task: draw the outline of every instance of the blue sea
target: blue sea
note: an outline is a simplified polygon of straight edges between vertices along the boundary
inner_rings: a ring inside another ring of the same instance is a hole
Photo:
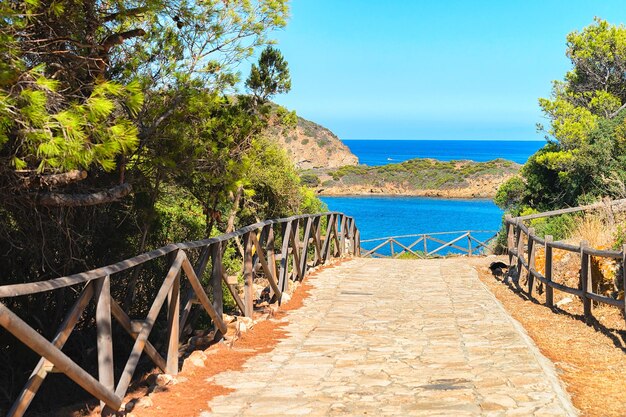
[[[444,161],[457,160],[470,160],[481,162],[502,158],[514,161],[521,164],[525,163],[529,157],[546,143],[542,141],[483,141],[453,140],[449,141],[437,140],[345,140],[343,141],[358,158],[360,163],[368,166],[383,165],[400,162],[415,158],[432,158]]]
[[[359,197],[321,197],[331,210],[343,212],[354,217],[361,232],[361,240],[401,235],[474,230],[487,231],[476,234],[478,239],[483,240],[490,238],[500,228],[503,212],[490,200],[443,199],[439,198],[410,197],[357,196]],[[344,141],[359,158],[360,163],[372,166],[400,162],[414,158],[433,158],[446,161],[453,160],[464,160],[485,161],[501,158],[511,160],[522,164],[546,142],[540,141],[418,141],[393,140],[348,140]],[[381,242],[364,242],[363,249],[370,249]],[[415,238],[399,239],[404,244],[410,244]],[[442,240],[451,240],[455,235],[442,236]]]
[[[475,235],[479,240],[483,241],[493,236],[500,227],[503,213],[491,200],[475,199],[449,199],[418,197],[357,196],[359,197],[321,197],[331,210],[343,212],[354,217],[361,234],[362,240],[411,234],[464,231],[470,230],[478,231]],[[364,242],[361,246],[365,249],[370,249],[382,242]],[[417,238],[400,238],[400,242],[407,245],[413,242]],[[458,236],[450,234],[439,238],[446,241]],[[467,240],[462,240],[461,246],[467,246]],[[432,243],[431,250],[435,247]]]

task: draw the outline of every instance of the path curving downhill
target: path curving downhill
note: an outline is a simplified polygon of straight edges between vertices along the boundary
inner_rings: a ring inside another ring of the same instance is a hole
[[[288,336],[271,352],[259,355],[245,365],[242,371],[220,373],[214,377],[216,383],[235,389],[231,394],[216,398],[208,404],[212,412],[204,412],[200,416],[263,416],[288,415],[325,416],[347,415],[354,416],[573,416],[577,414],[557,377],[552,363],[542,356],[518,323],[512,319],[479,280],[476,272],[463,257],[443,260],[402,260],[356,259],[323,271],[309,281],[314,288],[302,308],[290,312],[286,319]]]

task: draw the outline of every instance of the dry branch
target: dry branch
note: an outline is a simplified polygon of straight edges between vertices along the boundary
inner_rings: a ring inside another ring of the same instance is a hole
[[[131,192],[132,188],[130,184],[126,183],[112,188],[108,190],[89,194],[75,194],[53,193],[44,193],[37,195],[36,203],[43,206],[58,207],[75,207],[90,206],[115,202],[120,200]]]
[[[22,180],[22,187],[27,188],[44,188],[68,185],[69,184],[83,180],[88,177],[87,171],[77,170],[73,170],[68,172],[59,174],[41,175],[30,177],[24,177]]]

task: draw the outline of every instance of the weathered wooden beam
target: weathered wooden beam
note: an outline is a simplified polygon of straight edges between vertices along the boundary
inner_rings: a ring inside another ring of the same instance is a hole
[[[223,318],[223,295],[222,278],[223,274],[222,253],[222,248],[220,242],[211,246],[211,250],[212,268],[210,282],[213,298],[213,308],[217,317]],[[221,336],[225,334],[219,330],[217,323],[214,321],[216,339],[221,339]]]
[[[279,289],[284,293],[287,289],[287,282],[289,250],[289,245],[292,226],[292,222],[287,222],[283,230],[282,237],[282,243],[281,252],[282,258],[280,261],[280,270],[278,284]]]
[[[112,392],[115,388],[113,355],[111,313],[110,276],[106,276],[95,283],[96,308],[97,353],[98,351],[98,374],[100,383]],[[102,415],[111,415],[116,411],[105,406],[104,402],[101,402]]]
[[[517,283],[522,276],[523,254],[523,243],[522,230],[521,223],[517,223],[517,242],[516,240],[517,247]]]
[[[282,294],[277,284],[273,271],[265,258],[264,251],[260,243],[254,234],[251,234],[252,240],[256,248],[259,260],[265,273],[271,288],[277,296],[279,299]]]
[[[373,254],[379,249],[380,249],[386,245],[388,245],[391,238],[389,238],[383,242],[372,249],[367,251],[363,256],[363,257],[367,257]]]
[[[408,252],[415,256],[419,258],[423,258],[418,253],[414,252],[411,248],[406,246],[394,239],[393,240],[401,249],[404,249],[395,256],[398,257],[407,252]]]
[[[313,234],[313,238],[315,249],[315,265],[318,265],[322,263],[322,253],[321,230],[321,216],[316,216],[314,222],[314,228],[315,230]]]
[[[53,364],[43,357],[39,361],[21,392],[6,417],[22,417],[32,401],[42,384],[48,373],[47,369],[53,368]],[[93,282],[89,282],[85,287],[59,327],[56,335],[52,342],[55,347],[62,349],[92,297],[94,292]]]
[[[222,317],[218,315],[205,292],[188,259],[185,257],[182,263],[182,267],[195,293],[198,300],[205,310],[209,315],[220,331],[225,335],[227,331],[227,326],[223,321]]]
[[[23,343],[36,353],[45,358],[57,369],[66,375],[92,395],[100,400],[104,401],[106,405],[113,409],[119,409],[122,401],[121,397],[112,392],[79,366],[60,350],[31,327],[2,303],[0,303],[0,325],[12,334]]]
[[[427,253],[427,256],[430,256],[443,249],[447,247],[450,247],[463,251],[466,249],[456,245],[453,244],[467,237],[467,233],[464,233],[464,234],[450,241],[446,242],[437,238],[430,236],[427,238],[443,245]]]
[[[529,259],[528,260],[528,295],[532,298],[532,294],[534,282],[534,276],[530,272],[530,270],[535,268],[535,247],[534,240],[530,236],[532,236],[536,233],[534,228],[529,228],[529,236],[527,247],[527,251]]]
[[[590,321],[592,318],[592,300],[589,298],[587,293],[590,292],[591,284],[591,274],[589,273],[590,263],[590,254],[585,253],[585,249],[588,245],[588,241],[581,241],[580,245],[581,249],[580,255],[581,257],[580,282],[579,284],[581,288],[584,314],[585,321]]]
[[[170,268],[166,277],[155,298],[150,308],[142,329],[137,336],[130,355],[119,380],[115,392],[119,397],[123,397],[126,392],[145,346],[146,342],[158,315],[181,268],[185,255],[182,250],[178,250],[175,259]]]
[[[299,228],[298,223],[296,223],[295,228],[292,228],[292,232],[289,238],[293,252],[293,268],[299,280],[302,281],[304,277],[300,268],[300,253],[301,249],[299,243]],[[298,222],[297,219],[295,222]]]
[[[303,242],[301,254],[300,265],[301,276],[305,276],[308,268],[308,252],[309,242],[310,242],[313,229],[313,218],[308,218],[305,227],[303,234]]]
[[[254,296],[253,281],[252,249],[252,241],[251,234],[256,232],[249,232],[244,235],[243,279],[244,277],[244,310],[243,312],[246,317],[253,317],[253,301]]]
[[[191,315],[191,311],[193,306],[196,302],[194,289],[189,287],[186,290],[181,302],[182,310],[180,315],[179,328],[179,340],[182,340],[185,336],[190,334],[193,322],[197,316],[195,315]],[[194,270],[197,276],[201,278],[205,271],[211,252],[212,245],[207,245],[202,248],[195,266],[194,265]]]
[[[547,282],[546,285],[546,304],[549,308],[553,308],[554,304],[553,299],[553,287],[548,284],[552,281],[553,267],[553,249],[548,245],[554,238],[550,235],[545,235],[545,277]]]
[[[179,338],[180,334],[179,330],[180,310],[180,271],[179,271],[168,293],[168,310],[167,315],[168,321],[167,325],[168,331],[168,344],[166,364],[166,372],[171,375],[175,375],[178,374],[179,344]],[[183,261],[183,266],[187,265],[190,270],[194,271],[186,256]]]
[[[331,246],[331,242],[332,226],[334,224],[335,214],[331,214],[327,216],[327,220],[326,235],[324,236],[324,240],[322,248],[322,263],[325,263],[328,259]]]
[[[136,339],[143,325],[143,319],[140,323],[140,328],[135,330],[134,325],[136,321],[132,321],[118,303],[113,299],[111,299],[111,309],[112,315],[129,335],[134,339]],[[144,348],[145,353],[162,372],[166,372],[166,368],[167,368],[165,359],[163,358],[149,341],[146,341]]]

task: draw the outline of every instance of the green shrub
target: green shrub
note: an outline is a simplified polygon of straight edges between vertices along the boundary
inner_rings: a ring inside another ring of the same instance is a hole
[[[300,175],[302,184],[311,187],[315,187],[319,185],[320,184],[320,180],[318,176],[312,173],[304,173]]]

